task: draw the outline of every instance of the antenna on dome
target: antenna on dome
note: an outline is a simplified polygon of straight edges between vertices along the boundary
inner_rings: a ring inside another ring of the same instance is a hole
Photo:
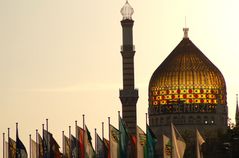
[[[187,28],[187,20],[185,15],[185,28]]]
[[[184,38],[188,38],[188,34],[189,28],[187,26],[187,22],[186,24],[187,20],[185,15],[185,27],[183,28],[184,34]]]

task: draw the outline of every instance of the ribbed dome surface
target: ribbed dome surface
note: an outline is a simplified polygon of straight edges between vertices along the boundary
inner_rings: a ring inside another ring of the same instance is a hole
[[[200,103],[221,104],[226,104],[226,86],[224,78],[222,74],[216,66],[195,46],[189,38],[184,38],[178,45],[163,62],[155,71],[152,76],[150,81],[149,88],[149,105],[174,104],[176,100],[182,102],[186,104]]]

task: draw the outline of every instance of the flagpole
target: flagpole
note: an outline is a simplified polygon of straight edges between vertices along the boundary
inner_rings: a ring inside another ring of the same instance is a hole
[[[119,124],[120,120],[120,111],[118,111],[118,129],[120,129],[120,122]]]
[[[64,131],[62,131],[62,148],[63,158],[65,155],[65,150],[64,137]]]
[[[18,122],[16,122],[16,137],[18,137]]]
[[[77,119],[75,122],[75,136],[77,139],[78,141],[78,139],[77,132],[78,134],[77,127]]]
[[[148,115],[149,114],[145,113],[146,117],[146,127],[147,129],[148,119]]]
[[[3,158],[5,158],[5,133],[3,133]]]
[[[198,148],[198,144],[197,133],[197,129],[195,129],[196,137],[196,153],[195,151],[196,155],[196,158],[198,158],[198,150],[197,152]]]
[[[70,152],[69,150],[70,154],[70,157],[72,157],[71,146],[71,126],[69,126],[69,142]]]
[[[76,147],[77,145],[76,154],[76,158],[79,158],[79,142],[78,144],[79,140],[78,131],[77,124],[77,120],[75,120],[75,136],[78,142],[77,141]]]
[[[29,134],[29,149],[30,153],[29,151],[30,158],[32,157],[32,147],[31,138],[31,134]]]
[[[104,122],[102,122],[102,139],[104,142]]]
[[[84,114],[82,115],[83,119],[83,151],[82,151],[84,154],[85,157],[85,115]]]
[[[16,145],[17,145],[18,131],[18,122],[16,122]],[[18,155],[18,151],[17,146],[16,147],[16,158]]]
[[[42,133],[43,143],[42,141],[43,145],[43,157],[45,157],[45,153],[44,144],[44,138],[45,140],[44,135],[44,124],[42,124]],[[40,152],[40,151],[39,150],[39,152]]]
[[[9,141],[10,135],[10,128],[8,128],[8,156],[9,158],[10,149],[10,145]]]
[[[48,119],[46,119],[46,130],[48,133]]]
[[[111,151],[110,146],[110,140],[111,142],[110,135],[110,117],[108,117],[108,121],[109,135],[109,154],[110,156],[109,157],[111,158],[111,152],[110,149]]]
[[[102,122],[102,140],[104,144],[104,142],[104,122]],[[105,146],[106,145],[103,145],[103,155],[105,158],[106,154],[105,156],[105,149],[106,151]]]
[[[118,111],[118,128],[120,130],[120,111]],[[121,150],[121,144],[119,143],[119,152],[118,152],[118,156]],[[119,132],[119,140],[121,140],[121,133]],[[120,142],[120,141],[119,142]],[[119,156],[120,157],[120,156]]]
[[[40,157],[39,156],[37,151],[39,151],[37,149],[39,148],[40,150],[40,146],[38,138],[38,129],[36,129],[36,158]],[[37,148],[37,146],[38,146],[38,147]]]
[[[97,145],[97,141],[96,128],[95,129],[95,150],[97,156],[98,154]]]

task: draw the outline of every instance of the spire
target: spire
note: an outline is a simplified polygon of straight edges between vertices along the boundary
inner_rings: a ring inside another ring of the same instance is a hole
[[[184,38],[188,38],[188,33],[189,29],[186,24],[186,15],[185,17],[185,27],[183,28],[184,34]]]
[[[188,34],[189,28],[183,28],[184,34],[184,38],[188,38]]]
[[[128,0],[126,0],[126,2],[122,8],[121,7],[121,11],[120,11],[123,17],[123,20],[130,19],[128,20],[132,20],[132,15],[134,12],[134,10],[128,2]]]

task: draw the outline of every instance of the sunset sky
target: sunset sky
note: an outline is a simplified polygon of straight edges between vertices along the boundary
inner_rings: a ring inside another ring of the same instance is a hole
[[[28,138],[31,133],[35,139],[35,129],[41,130],[46,118],[49,118],[49,130],[61,145],[61,133],[63,129],[68,136],[68,125],[72,126],[72,133],[74,134],[74,122],[78,119],[78,124],[82,127],[82,114],[86,114],[86,123],[93,137],[95,127],[101,135],[101,121],[105,122],[105,134],[107,138],[107,117],[111,116],[111,123],[117,127],[117,111],[122,109],[119,97],[119,90],[122,86],[122,61],[120,51],[120,47],[122,43],[122,36],[120,21],[122,17],[120,10],[126,0],[0,0],[0,105],[0,124],[1,142],[3,132],[7,133],[7,127],[11,128],[11,137],[15,139],[15,123],[19,122],[19,131],[20,137],[28,148]],[[224,76],[227,86],[227,98],[229,110],[229,117],[234,121],[236,95],[239,91],[239,71],[238,67],[239,57],[239,20],[238,0],[139,0],[128,0],[135,12],[133,16],[134,21],[135,69],[135,84],[139,91],[139,99],[137,105],[138,124],[145,130],[145,116],[148,106],[148,83],[153,72],[182,39],[186,16],[186,24],[189,29],[189,37],[193,42],[220,70]],[[2,157],[2,142],[0,144],[0,153]]]

